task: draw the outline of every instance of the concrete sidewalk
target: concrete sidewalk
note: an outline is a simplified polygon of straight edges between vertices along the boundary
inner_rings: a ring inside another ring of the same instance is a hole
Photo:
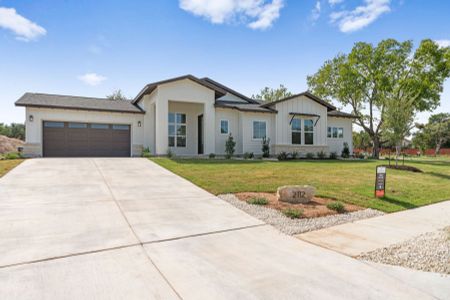
[[[401,276],[395,277],[383,270],[332,251],[324,249],[282,234],[187,181],[146,159],[95,158],[91,159],[29,159],[0,179],[0,293],[8,299],[381,299],[435,299],[432,293],[417,288]]]
[[[344,224],[315,231],[305,233],[295,236],[300,239],[325,248],[350,256],[357,256],[363,253],[390,246],[408,240],[421,234],[438,230],[450,225],[450,201],[446,201],[439,203],[400,212]]]

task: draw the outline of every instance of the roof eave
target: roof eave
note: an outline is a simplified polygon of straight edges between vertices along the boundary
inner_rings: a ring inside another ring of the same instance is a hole
[[[145,114],[145,111],[139,107],[140,111],[115,110],[111,109],[92,108],[80,107],[74,107],[60,106],[50,105],[34,104],[18,103],[19,100],[15,102],[15,106],[24,107],[46,108],[53,109],[65,109],[72,110],[93,111],[107,112],[122,113],[141,114]]]

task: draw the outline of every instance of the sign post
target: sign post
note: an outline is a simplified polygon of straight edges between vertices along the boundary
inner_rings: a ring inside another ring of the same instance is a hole
[[[375,197],[379,198],[385,196],[386,173],[386,167],[384,166],[377,166],[376,168],[376,172],[375,191]]]

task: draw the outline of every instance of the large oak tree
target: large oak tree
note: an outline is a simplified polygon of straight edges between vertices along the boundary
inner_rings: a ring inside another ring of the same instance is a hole
[[[340,54],[325,63],[316,74],[308,77],[308,84],[311,91],[315,94],[329,101],[335,100],[343,105],[352,107],[352,113],[357,116],[356,122],[370,136],[373,146],[373,156],[378,158],[387,107],[395,107],[396,103],[408,102],[412,103],[414,113],[436,109],[439,104],[444,81],[450,76],[450,48],[442,48],[431,40],[423,40],[414,52],[412,41],[399,42],[393,39],[386,39],[375,46],[369,43],[362,42],[356,43],[349,54]]]

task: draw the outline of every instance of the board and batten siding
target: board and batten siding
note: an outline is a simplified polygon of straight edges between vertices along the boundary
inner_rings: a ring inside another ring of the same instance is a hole
[[[242,133],[243,153],[248,152],[252,152],[255,154],[262,154],[262,140],[258,139],[253,139],[253,121],[266,121],[266,137],[270,138],[271,144],[274,139],[274,132],[275,114],[269,113],[264,113],[246,112],[242,114]]]
[[[216,123],[215,127],[216,137],[215,139],[216,143],[215,149],[216,154],[222,155],[225,154],[225,143],[228,138],[229,134],[221,134],[221,120],[228,120],[229,131],[232,135],[236,143],[235,150],[235,154],[240,155],[242,154],[242,130],[240,130],[241,124],[241,114],[238,110],[228,109],[216,108]]]
[[[276,130],[276,140],[274,140],[274,144],[279,145],[292,145],[292,134],[290,122],[292,115],[289,114],[293,112],[298,113],[318,114],[320,118],[314,128],[314,146],[327,146],[327,108],[324,106],[312,100],[305,96],[299,96],[292,99],[276,103],[274,107],[278,112],[276,115],[276,122],[275,126]],[[298,116],[301,118],[312,119],[316,122],[317,117]]]
[[[328,117],[328,127],[332,127],[343,128],[343,138],[327,138],[330,152],[336,152],[340,156],[342,151],[344,142],[348,142],[350,153],[353,153],[352,136],[352,119],[346,118]]]

